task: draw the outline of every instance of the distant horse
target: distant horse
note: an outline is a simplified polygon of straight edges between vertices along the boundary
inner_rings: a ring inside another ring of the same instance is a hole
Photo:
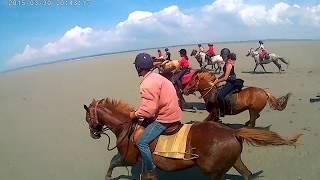
[[[245,123],[246,126],[250,125],[251,127],[255,127],[255,123],[256,119],[260,117],[260,113],[264,108],[268,101],[271,108],[275,110],[281,111],[286,108],[287,102],[290,96],[290,93],[284,96],[277,99],[268,92],[260,88],[254,87],[249,87],[244,89],[239,92],[232,94],[231,92],[231,96],[226,96],[230,98],[226,102],[226,115],[235,115],[240,113],[246,110],[249,110],[250,120]],[[191,94],[197,91],[199,91],[202,97],[207,104],[209,99],[212,95],[216,96],[218,90],[216,86],[212,86],[212,84],[216,78],[214,75],[207,71],[198,71],[194,73],[192,78],[184,89],[184,94],[187,95]],[[208,109],[207,109],[210,113],[206,119],[206,121],[210,120],[219,121],[219,105],[217,101]]]
[[[167,158],[153,154],[152,157],[157,167],[165,171],[176,171],[189,168],[193,166],[198,166],[202,171],[212,179],[217,180],[222,180],[226,172],[233,166],[246,180],[252,179],[252,174],[241,160],[242,145],[243,141],[255,146],[280,145],[294,145],[300,136],[300,134],[290,139],[284,139],[274,132],[256,129],[242,128],[235,130],[214,122],[194,122],[187,136],[187,151],[192,153],[198,155],[198,158],[190,159],[186,160],[180,159]],[[112,180],[112,172],[115,167],[128,166],[133,166],[141,159],[140,154],[137,148],[130,138],[132,131],[136,125],[136,121],[131,120],[128,113],[134,109],[128,105],[119,101],[107,99],[98,101],[93,100],[89,107],[84,105],[86,112],[86,120],[89,125],[90,134],[92,138],[97,139],[101,137],[101,134],[105,134],[104,129],[111,130],[115,135],[117,139],[116,144],[119,153],[112,158],[105,179]],[[158,138],[149,145],[152,152],[154,151]]]
[[[207,65],[211,65],[211,69],[215,69],[215,72],[221,73],[219,72],[222,70],[222,66],[224,62],[223,61],[222,57],[220,55],[216,55],[211,58],[207,57],[207,55],[202,56],[197,50],[193,49],[190,56],[194,56],[199,64],[200,66],[200,68],[205,69]],[[203,58],[204,56],[205,58],[205,59]],[[207,63],[205,62],[206,60],[207,62]],[[216,66],[217,64],[217,68]]]
[[[266,72],[265,68],[264,68],[263,64],[268,64],[272,62],[273,63],[278,67],[280,73],[282,71],[281,67],[281,63],[280,65],[279,60],[287,65],[287,69],[288,68],[289,62],[282,57],[279,56],[273,53],[268,54],[269,58],[267,58],[263,61],[260,57],[260,56],[259,52],[254,50],[254,48],[250,48],[250,50],[248,50],[248,52],[246,56],[250,56],[254,59],[256,64],[253,72],[255,72],[256,69],[258,65],[261,65],[265,72]]]
[[[161,63],[157,62],[154,63],[156,69],[157,68],[159,72],[159,74],[160,74],[170,80],[171,80],[172,76],[178,72],[180,71],[180,67],[179,60],[174,60],[168,61],[170,60],[166,60],[162,62]],[[185,98],[183,97],[182,90],[184,89],[179,89],[175,84],[174,88],[175,87],[179,100],[179,104],[182,109],[184,108],[189,109],[193,109],[195,108],[187,104]],[[189,79],[190,79],[192,75],[188,78],[190,72],[184,75],[181,80],[182,82],[182,84],[184,87],[186,83],[182,80]]]

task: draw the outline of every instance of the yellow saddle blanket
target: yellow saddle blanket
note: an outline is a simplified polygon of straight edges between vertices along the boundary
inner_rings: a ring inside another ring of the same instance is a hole
[[[154,154],[165,157],[179,159],[185,159],[185,155],[191,153],[187,153],[186,150],[187,139],[189,131],[192,125],[193,124],[184,124],[181,128],[176,134],[168,136],[161,135],[158,140],[156,147],[153,153]]]

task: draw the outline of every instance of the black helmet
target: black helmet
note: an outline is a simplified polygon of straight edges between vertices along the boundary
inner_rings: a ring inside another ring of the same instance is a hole
[[[201,47],[203,45],[199,44],[198,43],[198,47]]]
[[[260,40],[259,39],[259,44],[263,44],[264,43]]]
[[[236,54],[232,52],[232,53],[229,54],[230,59],[234,61],[237,59]]]
[[[180,48],[179,53],[185,56],[187,55],[187,53],[186,49],[181,49]]]
[[[230,50],[227,48],[223,48],[220,53],[220,56],[224,59],[222,60],[226,60],[229,56],[230,54]]]
[[[145,53],[139,53],[136,57],[134,62],[135,66],[136,69],[139,75],[141,75],[141,72],[144,70],[151,70],[153,67],[153,60],[151,56],[149,54]]]
[[[167,48],[165,48],[165,51],[169,51],[169,49]]]
[[[157,52],[161,52],[160,48],[159,50],[158,48]]]

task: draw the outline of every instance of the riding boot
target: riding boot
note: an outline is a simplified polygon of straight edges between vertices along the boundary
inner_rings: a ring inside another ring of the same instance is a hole
[[[157,180],[158,178],[157,179],[157,174],[155,169],[152,169],[154,170],[144,172],[143,174],[142,172],[141,179],[142,180]]]
[[[219,110],[220,114],[219,112],[220,116],[220,117],[224,117],[225,115],[225,103],[224,102],[222,103],[221,104],[219,108]]]

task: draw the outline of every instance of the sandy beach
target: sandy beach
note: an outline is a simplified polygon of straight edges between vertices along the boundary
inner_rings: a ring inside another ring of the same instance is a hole
[[[85,121],[85,112],[82,104],[89,104],[93,98],[99,99],[107,97],[124,100],[135,107],[139,101],[138,85],[141,79],[137,75],[132,63],[135,56],[139,51],[129,52],[82,59],[78,61],[71,61],[28,68],[6,73],[0,73],[0,116],[1,121],[0,132],[0,180],[54,180],[75,179],[79,180],[104,179],[111,157],[116,154],[116,150],[106,152],[106,138],[95,140],[90,137],[87,123]],[[319,127],[320,102],[310,103],[309,99],[320,94],[320,62],[319,58],[320,41],[266,41],[265,46],[269,51],[283,56],[291,62],[288,69],[283,65],[285,72],[279,74],[277,68],[274,64],[264,65],[269,73],[263,73],[252,74],[254,63],[253,58],[244,56],[251,47],[257,47],[257,42],[229,43],[220,43],[215,46],[217,53],[224,47],[228,47],[237,54],[236,69],[237,76],[245,80],[245,86],[254,86],[264,88],[277,97],[284,95],[289,92],[293,93],[284,111],[273,111],[268,106],[262,111],[261,116],[256,122],[256,127],[266,127],[286,137],[300,133],[304,134],[296,148],[287,146],[275,147],[255,147],[245,144],[242,156],[244,162],[253,173],[260,172],[257,179],[266,180],[317,180],[320,176],[320,158]],[[208,179],[198,169],[194,168],[184,171],[171,173],[161,172],[160,179],[184,180],[193,179],[203,180]],[[249,118],[249,113],[246,111],[236,116],[226,116],[223,121],[227,123],[244,124]],[[197,113],[183,112],[183,121],[202,121],[207,115],[207,111],[198,111]],[[133,179],[129,168],[130,177],[126,168],[116,168],[113,176],[122,179]],[[226,175],[226,179],[241,179],[240,175],[232,168]],[[191,95],[186,97],[187,102],[202,102],[198,97]],[[170,48],[174,60],[178,58],[178,50],[183,47]],[[199,68],[194,57],[189,57],[193,68]],[[196,46],[185,46],[189,54]],[[153,49],[145,52],[155,55],[157,50]],[[262,72],[262,68],[258,67],[257,71]]]

